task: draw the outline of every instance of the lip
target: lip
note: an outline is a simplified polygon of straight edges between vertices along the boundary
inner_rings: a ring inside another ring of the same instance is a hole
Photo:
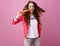
[[[33,9],[29,10],[32,11],[33,11]]]

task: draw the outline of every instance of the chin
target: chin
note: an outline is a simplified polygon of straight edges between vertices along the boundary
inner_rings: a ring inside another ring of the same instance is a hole
[[[33,13],[33,11],[30,12]]]

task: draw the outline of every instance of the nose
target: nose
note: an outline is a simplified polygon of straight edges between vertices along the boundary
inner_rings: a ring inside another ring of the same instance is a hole
[[[32,12],[33,8],[33,7],[30,8]]]

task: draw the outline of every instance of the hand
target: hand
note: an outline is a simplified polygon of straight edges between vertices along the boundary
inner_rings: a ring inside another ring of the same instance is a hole
[[[29,10],[22,10],[20,11],[19,11],[16,17],[18,18],[26,12],[31,11]]]
[[[31,10],[24,10],[23,12],[25,12],[23,13],[27,12]]]
[[[26,12],[31,11],[29,10],[22,10],[21,9],[20,14],[24,14]]]

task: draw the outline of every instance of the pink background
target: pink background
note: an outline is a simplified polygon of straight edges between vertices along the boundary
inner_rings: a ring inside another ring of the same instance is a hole
[[[23,28],[22,23],[20,23],[16,25],[12,25],[11,22],[12,24],[12,20],[17,14],[17,12],[23,8],[27,1],[30,1],[28,0],[0,0],[0,46],[24,46],[23,35],[22,36],[23,32]],[[42,21],[41,21],[43,25],[43,27],[42,25],[43,30],[41,30],[41,39],[40,37],[41,41],[40,39],[41,45],[42,46],[60,46],[60,20],[59,22],[60,16],[60,7],[59,3],[60,5],[60,0],[35,0],[39,6],[40,6],[47,11],[45,12],[47,13],[43,13],[43,16],[41,18]]]

